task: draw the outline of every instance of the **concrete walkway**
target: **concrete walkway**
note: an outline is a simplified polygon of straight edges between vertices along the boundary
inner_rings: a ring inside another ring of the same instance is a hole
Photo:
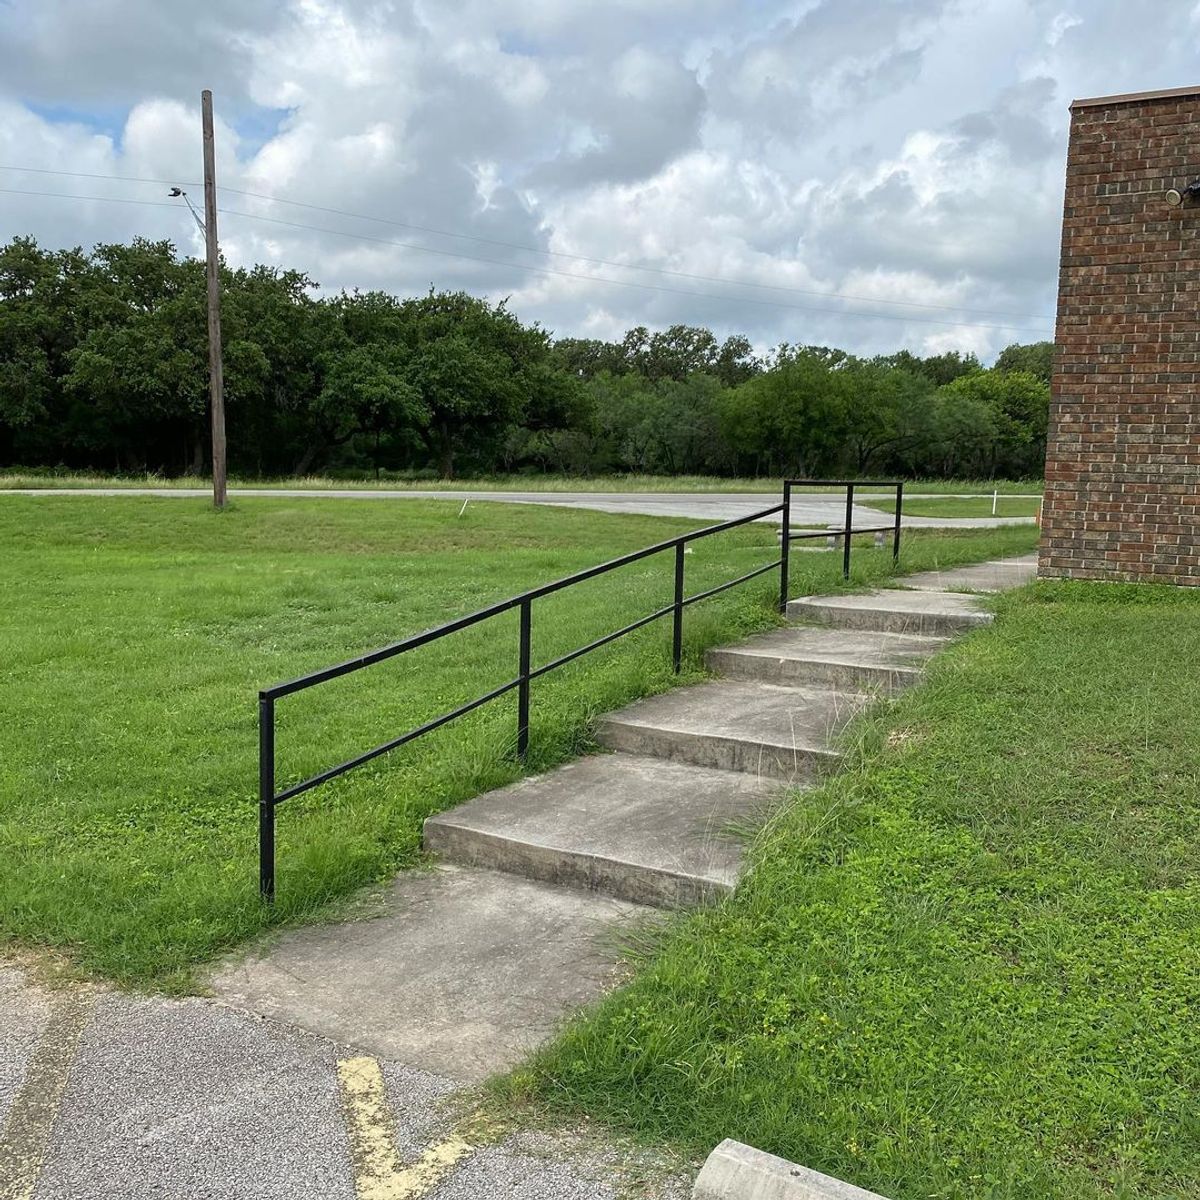
[[[397,877],[376,919],[292,930],[213,972],[214,1000],[131,996],[104,989],[41,987],[14,966],[0,968],[0,1200],[116,1200],[136,1196],[220,1200],[396,1200],[472,1200],[501,1195],[519,1200],[616,1200],[617,1195],[683,1200],[698,1167],[570,1131],[550,1135],[491,1129],[472,1119],[472,1083],[520,1061],[576,1010],[621,981],[623,941],[667,908],[705,904],[731,891],[741,873],[743,834],[760,823],[788,786],[805,787],[837,760],[836,733],[874,696],[910,685],[948,638],[992,619],[972,592],[1017,585],[1037,569],[1032,557],[903,579],[906,588],[792,601],[788,613],[798,623],[710,653],[710,664],[723,678],[642,700],[601,720],[599,739],[612,750],[478,798],[426,822],[426,843],[441,865]]]
[[[701,519],[711,523],[734,519],[776,504],[782,497],[776,493],[570,492],[529,492],[490,490],[307,489],[230,488],[229,495],[236,498],[391,500],[431,500],[544,505],[606,512]],[[208,498],[211,490],[184,488],[66,488],[58,489],[0,489],[0,503],[4,495],[39,496],[151,496],[161,498]],[[793,502],[792,520],[795,525],[821,527],[845,522],[845,494],[797,494]],[[1034,517],[992,517],[964,518],[904,516],[901,523],[907,528],[979,528],[1034,524]],[[856,505],[854,511],[855,527],[885,524],[889,517],[877,509]]]

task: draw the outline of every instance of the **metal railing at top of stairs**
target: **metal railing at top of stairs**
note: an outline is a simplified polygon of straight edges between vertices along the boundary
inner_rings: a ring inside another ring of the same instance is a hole
[[[278,805],[433,731],[510,692],[517,691],[516,755],[523,760],[529,748],[531,681],[663,617],[673,617],[672,662],[675,673],[681,670],[683,613],[687,607],[776,569],[780,571],[779,608],[785,610],[788,598],[790,544],[794,541],[829,537],[830,529],[791,531],[793,489],[804,487],[837,487],[846,489],[844,526],[835,532],[842,539],[843,576],[849,578],[853,535],[893,532],[893,561],[899,558],[903,481],[785,479],[781,502],[738,518],[696,529],[537,587],[366,654],[259,691],[259,889],[262,900],[273,902],[276,882],[275,811]],[[519,614],[516,676],[488,692],[348,760],[276,791],[275,710],[277,700],[388,660],[515,609]],[[672,603],[538,667],[531,667],[533,601],[649,557],[674,550],[674,598]],[[781,521],[780,558],[740,576],[690,596],[685,595],[685,550],[689,543],[778,514]],[[895,488],[895,520],[887,525],[853,528],[855,487]]]

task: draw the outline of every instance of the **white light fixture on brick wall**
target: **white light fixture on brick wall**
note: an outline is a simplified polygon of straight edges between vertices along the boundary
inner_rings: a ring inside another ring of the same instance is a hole
[[[1187,204],[1193,204],[1200,200],[1200,180],[1194,180],[1181,189],[1173,188],[1166,191],[1164,197],[1168,205],[1178,207]]]

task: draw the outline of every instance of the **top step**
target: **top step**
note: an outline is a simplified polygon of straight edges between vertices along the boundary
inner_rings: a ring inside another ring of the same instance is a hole
[[[1004,591],[1027,584],[1037,577],[1038,559],[1036,554],[977,563],[965,566],[922,572],[904,577],[897,581],[906,589],[949,592],[978,592],[991,593]]]
[[[993,616],[976,597],[961,593],[923,591],[876,590],[864,593],[802,598],[788,602],[787,614],[790,618],[846,628],[865,629],[883,632],[943,636],[991,623]]]

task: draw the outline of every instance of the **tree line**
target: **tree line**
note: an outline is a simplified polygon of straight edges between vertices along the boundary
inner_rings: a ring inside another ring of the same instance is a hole
[[[321,297],[303,272],[261,266],[222,270],[222,324],[230,469],[244,476],[410,472],[451,476],[526,471],[744,475],[902,474],[929,477],[1033,477],[1043,469],[1052,344],[1012,345],[987,369],[971,354],[856,356],[828,347],[785,344],[762,356],[742,335],[720,340],[704,327],[634,328],[620,342],[554,337],[538,324],[523,324],[506,306],[454,291],[402,299],[376,290]],[[50,251],[20,236],[0,249],[0,465],[174,474],[205,473],[208,447],[204,264],[179,255],[167,240]]]

